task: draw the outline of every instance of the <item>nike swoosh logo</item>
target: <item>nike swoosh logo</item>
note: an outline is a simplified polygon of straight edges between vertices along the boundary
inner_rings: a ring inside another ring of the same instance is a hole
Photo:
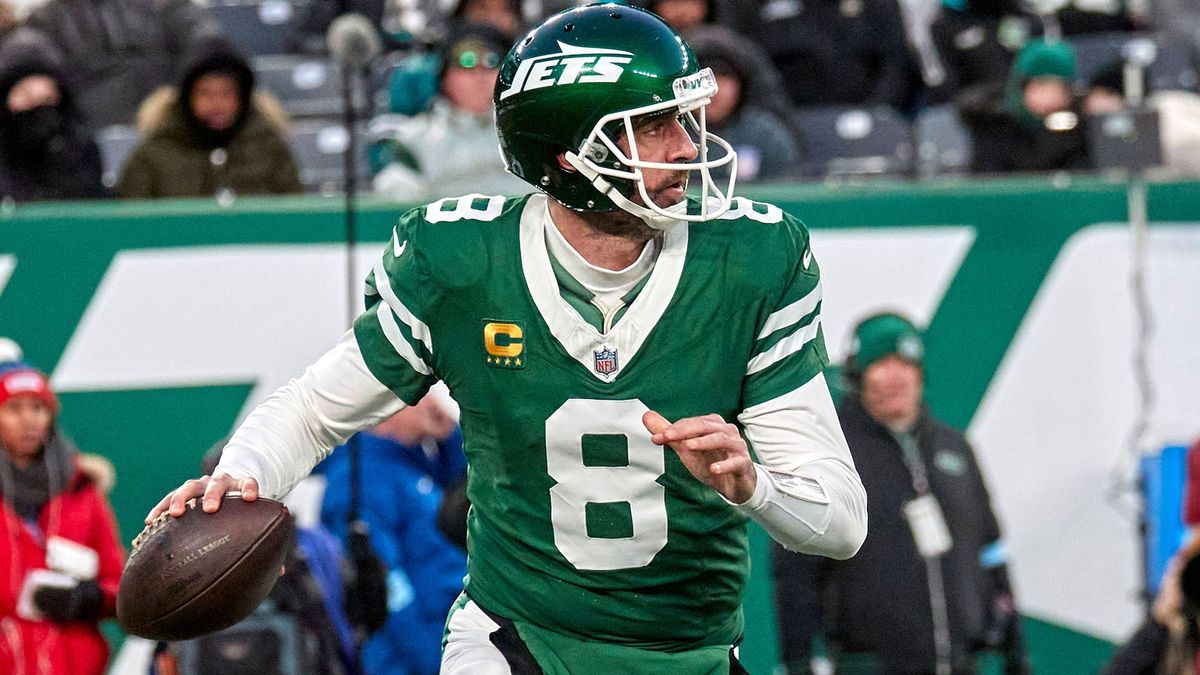
[[[403,254],[407,246],[407,239],[402,244],[398,240],[398,233],[394,228],[392,241],[394,257],[398,258]]]
[[[803,267],[807,270],[810,266],[811,260],[812,258],[811,249],[806,249],[803,255],[802,260]]]

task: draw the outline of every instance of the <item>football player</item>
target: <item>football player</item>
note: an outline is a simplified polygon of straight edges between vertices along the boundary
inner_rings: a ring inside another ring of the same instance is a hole
[[[728,144],[706,131],[704,109],[717,88],[711,71],[700,68],[684,39],[653,14],[621,4],[597,4],[558,13],[520,39],[503,61],[494,95],[501,152],[509,169],[540,192],[513,198],[477,194],[444,199],[403,214],[368,278],[367,309],[333,349],[252,412],[231,439],[214,476],[191,480],[164,498],[152,513],[182,514],[185,500],[203,495],[203,509],[214,511],[226,490],[241,489],[244,498],[284,495],[322,456],[353,433],[417,402],[437,379],[444,380],[459,405],[469,464],[469,574],[464,593],[450,613],[442,673],[740,673],[733,649],[743,634],[742,595],[749,571],[747,520],[752,518],[789,549],[838,558],[853,556],[865,538],[865,494],[845,443],[822,373],[827,360],[821,328],[821,278],[804,226],[776,206],[732,197],[733,179],[719,186],[709,171],[737,159]],[[687,197],[689,177],[699,173],[699,194]]]

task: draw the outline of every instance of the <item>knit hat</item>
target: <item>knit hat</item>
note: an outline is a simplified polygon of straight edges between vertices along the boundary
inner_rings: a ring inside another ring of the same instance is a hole
[[[0,406],[16,396],[33,396],[43,401],[52,411],[57,412],[60,407],[46,376],[21,359],[22,354],[16,343],[6,338],[0,338]]]
[[[880,313],[866,318],[856,327],[850,355],[847,362],[847,369],[860,376],[870,365],[886,357],[894,354],[919,367],[923,365],[924,349],[921,336],[914,324],[905,317],[892,313]]]
[[[1076,56],[1072,46],[1064,42],[1050,42],[1035,40],[1026,45],[1017,55],[1012,69],[1020,79],[1025,80],[1050,76],[1057,77],[1070,81],[1076,77]]]
[[[1047,77],[1056,77],[1065,81],[1070,88],[1076,76],[1076,56],[1073,46],[1064,42],[1048,42],[1041,40],[1034,40],[1024,46],[1015,58],[1006,87],[1005,98],[1006,107],[1023,123],[1033,127],[1041,126],[1041,119],[1026,107],[1024,100],[1024,90],[1027,83],[1033,79]]]

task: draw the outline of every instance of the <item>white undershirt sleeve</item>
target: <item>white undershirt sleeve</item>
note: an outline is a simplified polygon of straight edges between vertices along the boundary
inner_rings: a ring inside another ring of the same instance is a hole
[[[789,550],[841,559],[852,557],[862,545],[867,531],[866,494],[853,462],[823,375],[819,374],[801,387],[775,399],[748,408],[738,416],[758,460],[756,489],[748,501],[734,506],[757,522],[775,539]]]
[[[352,330],[346,333],[333,348],[308,367],[302,375],[278,389],[254,409],[237,429],[225,447],[214,475],[222,473],[239,478],[250,477],[257,479],[261,496],[278,499],[285,495],[336,447],[358,431],[375,425],[404,408],[404,403],[390,390],[377,380],[367,368]]]

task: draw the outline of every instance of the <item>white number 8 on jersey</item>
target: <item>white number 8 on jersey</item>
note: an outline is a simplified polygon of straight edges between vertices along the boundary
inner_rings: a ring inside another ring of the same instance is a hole
[[[649,408],[639,400],[603,400],[569,399],[548,418],[545,424],[548,474],[558,483],[550,490],[552,523],[556,547],[572,565],[581,570],[614,570],[647,566],[667,542],[668,528],[664,487],[655,481],[665,472],[664,449],[652,443],[641,421],[642,416]],[[629,503],[633,536],[619,538],[590,537],[587,530],[586,504],[615,502]],[[583,439],[585,435],[625,436],[629,463],[622,466],[588,466],[584,464]]]

